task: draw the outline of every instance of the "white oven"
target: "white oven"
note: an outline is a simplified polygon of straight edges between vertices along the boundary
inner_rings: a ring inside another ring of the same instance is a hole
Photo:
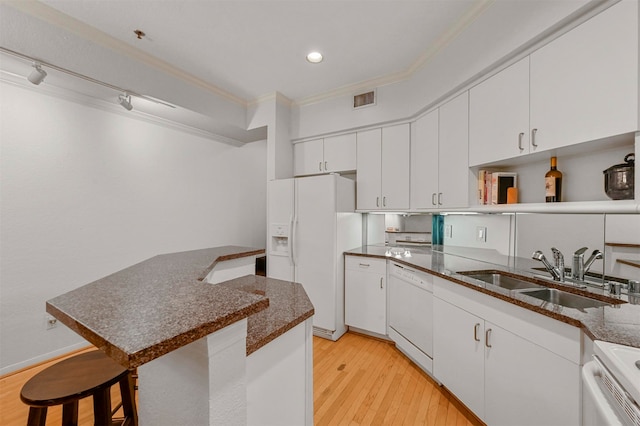
[[[433,339],[433,279],[432,275],[420,272],[399,264],[391,262],[389,271],[388,292],[388,309],[389,314],[388,329],[388,335],[396,344],[398,348],[428,373],[432,373]]]
[[[585,364],[582,371],[583,381],[583,426],[600,426],[604,425],[617,426],[640,426],[640,349],[601,341],[594,341],[594,359]]]

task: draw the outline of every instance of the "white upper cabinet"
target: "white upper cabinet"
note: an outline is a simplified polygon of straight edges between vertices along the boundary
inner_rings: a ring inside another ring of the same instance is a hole
[[[531,56],[530,82],[531,86],[531,127],[538,150],[545,150],[621,134],[638,130],[638,1],[622,1],[599,14],[535,52]]]
[[[396,126],[374,129],[357,133],[357,210],[393,210],[409,208],[409,174],[410,152],[410,124],[402,124]]]
[[[468,162],[468,92],[464,92],[438,109],[422,117],[413,123],[413,136],[411,144],[411,209],[458,208],[468,206],[468,181],[469,177]]]
[[[410,207],[414,209],[437,208],[437,203],[438,183],[439,173],[438,169],[439,165],[438,150],[439,146],[439,108],[412,123],[411,148]]]
[[[439,160],[438,201],[439,207],[454,208],[468,207],[469,191],[468,144],[469,138],[469,93],[465,92],[440,107],[439,120],[439,147],[438,154]]]
[[[382,154],[381,145],[382,130],[379,128],[357,133],[357,203],[356,208],[360,210],[375,210],[381,208],[380,198],[381,180],[381,158]]]
[[[639,130],[638,65],[638,2],[623,0],[590,19],[470,90],[470,129],[469,166],[476,166],[511,158],[633,132]]]
[[[494,161],[510,158],[529,153],[529,57],[526,57],[476,86],[470,90],[469,138],[469,165],[474,166]]]
[[[323,138],[314,140],[298,143],[293,146],[294,160],[294,172],[295,176],[299,176],[306,175],[323,173]]]
[[[356,171],[356,133],[351,133],[342,135],[329,137],[324,138],[324,162],[323,166],[326,172],[331,172]]]
[[[328,137],[323,139],[312,140],[295,144],[293,148],[294,156],[294,176],[300,176],[327,173],[352,171],[356,169],[356,133],[351,133],[342,135]]]
[[[410,124],[404,124],[382,128],[382,180],[381,184],[382,206],[383,209],[408,209],[409,205],[410,191],[409,187],[410,175]]]

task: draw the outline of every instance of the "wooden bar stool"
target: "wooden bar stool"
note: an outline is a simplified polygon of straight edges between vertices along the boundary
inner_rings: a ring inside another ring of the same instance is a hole
[[[71,357],[55,364],[38,373],[25,383],[21,391],[21,400],[30,407],[27,426],[45,426],[47,410],[50,406],[63,405],[62,426],[76,426],[78,421],[78,404],[79,400],[89,396],[93,396],[94,420],[96,426],[113,426],[110,387],[118,382],[120,387],[124,417],[121,421],[121,426],[138,425],[135,399],[134,382],[131,372],[114,361],[101,351],[92,351]]]

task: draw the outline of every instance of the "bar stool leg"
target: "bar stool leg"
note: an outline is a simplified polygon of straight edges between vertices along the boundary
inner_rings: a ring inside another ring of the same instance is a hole
[[[94,415],[94,426],[111,426],[112,424],[111,403],[110,388],[106,388],[94,393],[93,397]]]
[[[78,422],[78,400],[74,401],[63,405],[62,426],[77,426]]]
[[[124,416],[126,420],[125,424],[122,426],[137,426],[138,424],[137,413],[135,399],[135,382],[130,371],[128,375],[119,382]]]
[[[29,426],[45,426],[46,422],[47,411],[47,407],[30,407],[29,412],[27,424]]]

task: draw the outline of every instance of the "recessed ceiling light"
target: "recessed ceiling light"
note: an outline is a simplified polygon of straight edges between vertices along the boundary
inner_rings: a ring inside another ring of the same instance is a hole
[[[306,57],[307,61],[311,63],[318,63],[322,62],[323,58],[322,54],[319,52],[310,52]]]

